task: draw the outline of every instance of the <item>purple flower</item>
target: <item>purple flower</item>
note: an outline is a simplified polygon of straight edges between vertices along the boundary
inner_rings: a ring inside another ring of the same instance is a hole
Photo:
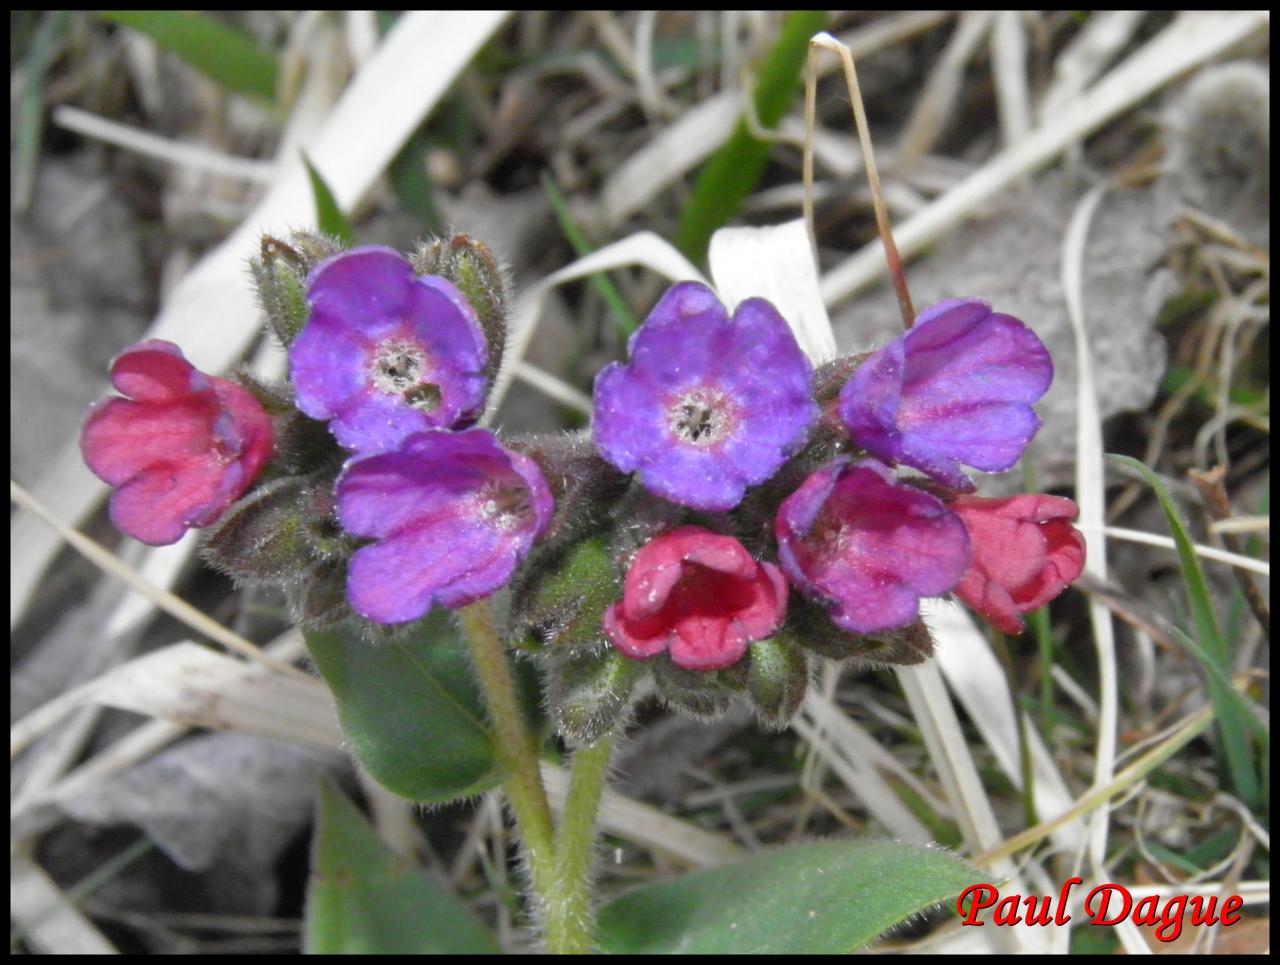
[[[351,461],[338,480],[335,490],[339,519],[348,533],[380,540],[355,552],[348,573],[348,596],[354,610],[373,621],[386,624],[404,623],[421,617],[436,604],[455,609],[502,588],[551,520],[555,504],[541,471],[531,459],[503,448],[489,430],[472,429],[456,433],[434,430],[409,436],[395,451]]]
[[[308,286],[309,320],[290,349],[290,371],[300,410],[313,418],[330,421],[330,428],[341,445],[363,454],[393,450],[409,434],[435,428],[453,428],[473,422],[482,413],[486,395],[485,368],[487,345],[477,314],[454,285],[437,276],[415,277],[410,263],[390,248],[372,246],[353,249],[323,261],[311,274]]]
[[[775,523],[782,569],[803,591],[830,604],[832,622],[846,631],[866,633],[906,626],[917,618],[919,597],[943,595],[959,581],[970,561],[970,541],[963,522],[938,499],[916,488],[895,481],[887,467],[870,458],[854,464],[843,457],[811,475],[779,508]]]
[[[597,376],[594,397],[595,440],[604,458],[624,472],[639,471],[644,486],[670,501],[701,510],[728,510],[740,503],[746,487],[766,481],[802,442],[819,411],[811,396],[812,369],[784,319],[768,301],[756,298],[741,302],[730,321],[724,306],[706,285],[689,281],[672,286],[631,339],[629,364],[613,363]]]
[[[922,312],[913,327],[867,359],[841,389],[838,410],[855,443],[885,462],[909,465],[950,486],[968,491],[974,487],[958,466],[962,463],[983,471],[1004,471],[1014,464],[1040,425],[1031,405],[1046,392],[1053,378],[1053,364],[1045,347],[1031,330],[1014,317],[993,312],[985,301],[970,299],[944,301]]]

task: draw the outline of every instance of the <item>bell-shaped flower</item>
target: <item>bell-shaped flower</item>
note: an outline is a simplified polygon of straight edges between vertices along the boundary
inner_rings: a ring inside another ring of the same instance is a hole
[[[969,562],[969,539],[962,521],[934,496],[896,480],[887,468],[873,459],[854,463],[842,457],[814,473],[780,505],[775,522],[781,565],[793,582],[807,594],[828,604],[831,620],[841,629],[860,634],[908,626],[917,618],[919,598],[942,595],[953,588]]]
[[[973,485],[960,469],[960,463],[990,473],[1011,468],[1039,428],[1039,420],[1031,405],[1048,390],[1053,376],[1052,360],[1040,339],[1016,317],[994,313],[986,302],[976,299],[943,301],[920,314],[914,326],[862,362],[839,393],[838,411],[854,442],[884,463],[908,465],[953,488],[970,491]]]
[[[353,249],[323,261],[310,275],[307,292],[309,320],[289,349],[290,373],[300,410],[313,418],[327,421],[339,444],[361,455],[393,450],[410,434],[436,428],[451,429],[471,424],[482,414],[487,394],[487,342],[475,310],[451,282],[436,276],[415,276],[409,261],[390,248],[371,246]]]
[[[357,612],[376,623],[399,624],[419,618],[437,604],[454,609],[494,593],[509,581],[515,569],[551,521],[555,504],[542,473],[530,458],[504,448],[489,430],[472,429],[456,433],[436,430],[411,435],[394,451],[349,462],[335,486],[338,517],[346,532],[379,541],[355,551],[348,572],[348,599]]]
[[[91,409],[81,434],[82,454],[89,469],[116,489],[108,508],[113,522],[120,531],[152,546],[175,543],[190,528],[212,525],[252,485],[273,452],[273,427],[268,415],[252,395],[234,382],[200,373],[186,360],[178,346],[163,340],[146,340],[125,350],[110,365],[112,385],[127,398],[114,397],[99,402]]]
[[[602,621],[607,638],[625,655],[641,660],[668,651],[673,664],[689,670],[709,670],[731,666],[741,658],[751,642],[771,637],[785,618],[788,590],[786,579],[776,565],[757,561],[736,539],[695,526],[684,526],[653,538],[637,552],[625,577],[623,599],[606,610]]]
[[[1084,537],[1071,523],[1078,515],[1078,506],[1069,498],[1040,494],[1029,494],[1000,499],[960,496],[951,501],[951,509],[959,515],[970,535],[972,554],[968,569],[954,589],[955,595],[1005,633],[1016,634],[1024,630],[1022,615],[1036,609],[1055,598],[1082,573],[1086,552]]]
[[[668,500],[696,509],[722,511],[738,505],[747,487],[766,481],[803,442],[819,411],[811,395],[812,368],[784,319],[770,303],[757,297],[740,303],[731,320],[715,293],[698,282],[678,283],[665,294],[630,341],[630,362],[609,364],[596,378],[594,398],[594,433],[601,455],[623,472],[638,471],[644,487]]]

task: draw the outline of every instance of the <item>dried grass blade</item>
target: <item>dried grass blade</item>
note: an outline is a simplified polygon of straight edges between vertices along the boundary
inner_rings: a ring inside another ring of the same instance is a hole
[[[11,758],[75,708],[91,705],[106,705],[186,725],[241,732],[324,747],[338,747],[342,739],[331,697],[319,679],[282,678],[256,666],[221,655],[202,646],[189,642],[173,645],[135,659],[39,707],[11,727]]]
[[[797,220],[776,226],[719,229],[712,237],[709,250],[710,270],[718,293],[730,311],[748,297],[762,297],[773,303],[791,326],[802,349],[816,364],[836,356],[836,345],[829,317],[818,293],[818,279],[805,222]]]
[[[897,228],[896,235],[903,257],[917,254],[979,208],[1000,191],[1191,68],[1214,57],[1250,35],[1268,28],[1270,14],[1266,11],[1185,13],[1091,88],[1055,114],[1054,123],[1040,127],[1016,145],[1001,152],[960,183]],[[827,306],[838,304],[879,279],[884,268],[877,244],[871,243],[832,270],[823,278],[822,293]]]

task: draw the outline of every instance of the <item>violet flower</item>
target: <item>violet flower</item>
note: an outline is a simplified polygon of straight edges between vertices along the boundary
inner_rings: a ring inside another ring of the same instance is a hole
[[[623,599],[606,610],[602,621],[606,635],[616,648],[633,659],[646,659],[668,650],[674,664],[689,670],[709,670],[731,666],[742,657],[750,643],[772,636],[785,618],[788,593],[787,581],[776,565],[756,561],[737,539],[695,526],[684,526],[653,538],[637,552],[626,575]]]
[[[595,379],[594,428],[597,445],[604,458],[624,472],[638,471],[644,487],[673,502],[700,510],[728,510],[740,503],[746,487],[766,481],[804,440],[819,411],[811,396],[812,368],[783,318],[769,302],[756,298],[741,302],[731,319],[712,290],[695,281],[676,284],[666,293],[630,341],[630,362],[609,364]]]
[[[829,603],[832,622],[849,632],[866,633],[907,626],[917,618],[919,598],[947,593],[963,575],[970,559],[970,545],[963,521],[934,496],[895,480],[888,468],[872,459],[854,463],[843,457],[811,475],[780,505],[775,522],[781,566],[794,583],[809,595]]]
[[[453,284],[437,276],[416,277],[408,261],[389,247],[370,246],[353,249],[323,261],[310,275],[307,297],[311,310],[309,320],[289,350],[291,378],[296,390],[298,407],[311,418],[327,420],[340,445],[362,454],[393,450],[409,434],[435,428],[456,428],[473,422],[482,413],[487,391],[485,375],[487,344],[476,312]]]
[[[393,625],[421,618],[435,603],[453,609],[490,595],[508,582],[516,567],[550,523],[555,504],[543,475],[532,459],[502,447],[490,430],[472,429],[456,433],[434,430],[409,436],[395,451],[351,461],[337,481],[335,491],[339,520],[349,533],[379,540],[353,554],[348,573],[348,596],[353,609],[374,622]]]
[[[1013,316],[994,313],[985,301],[972,299],[943,301],[920,314],[913,327],[867,358],[841,390],[837,409],[855,443],[884,462],[911,466],[949,486],[968,491],[974,487],[958,466],[962,463],[983,471],[1004,471],[1015,463],[1040,425],[1031,405],[1045,393],[1054,377],[1049,353],[1034,332]]]
[[[164,340],[147,340],[129,347],[111,362],[112,385],[128,398],[112,397],[92,407],[80,435],[83,458],[93,473],[116,488],[109,506],[112,522],[122,532],[152,546],[177,542],[189,528],[212,525],[251,486],[271,456],[274,439],[272,421],[257,400],[238,384],[196,371],[177,346]]]

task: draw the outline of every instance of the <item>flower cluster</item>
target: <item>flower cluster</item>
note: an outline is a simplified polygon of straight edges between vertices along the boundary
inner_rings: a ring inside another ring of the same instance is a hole
[[[479,427],[504,344],[504,280],[487,249],[463,235],[426,244],[410,258],[376,245],[343,251],[317,235],[294,235],[291,245],[268,238],[253,273],[270,326],[289,348],[287,387],[203,376],[168,342],[144,341],[112,364],[112,382],[123,395],[95,406],[81,437],[87,465],[115,488],[111,517],[122,531],[154,545],[176,541],[188,528],[219,525],[206,544],[206,557],[241,580],[278,582],[288,590],[299,622],[313,626],[349,619],[384,625],[410,624],[437,606],[458,608],[513,584],[508,639],[543,657],[563,734],[588,741],[623,715],[638,672],[651,673],[664,700],[698,714],[715,713],[734,694],[746,694],[768,724],[785,724],[808,687],[808,652],[898,661],[922,660],[931,645],[919,617],[921,599],[951,593],[1006,632],[1020,632],[1024,614],[1047,603],[1080,574],[1085,553],[1070,499],[1041,495],[984,500],[962,468],[1001,472],[1015,463],[1039,426],[1033,407],[1053,379],[1049,353],[1027,326],[975,299],[941,302],[881,350],[814,368],[775,306],[757,297],[728,310],[706,285],[689,281],[670,288],[629,342],[628,360],[610,364],[596,377],[591,434],[504,440]]]
[[[292,246],[272,240],[254,271],[273,329],[288,342],[290,387],[282,393],[199,374],[168,342],[145,342],[126,351],[112,366],[113,383],[128,399],[108,399],[93,410],[81,436],[87,464],[100,477],[119,488],[112,500],[112,517],[122,532],[153,544],[173,543],[186,529],[225,521],[208,545],[209,559],[244,580],[293,570],[295,595],[300,620],[317,624],[351,611],[379,625],[417,620],[435,605],[459,607],[501,589],[550,523],[554,501],[540,469],[529,458],[503,446],[491,431],[472,427],[484,408],[497,359],[476,305],[492,304],[502,278],[486,249],[462,237],[445,252],[461,283],[481,281],[469,294],[442,275],[423,273],[397,252],[376,245],[338,252],[313,236],[301,236]],[[226,510],[253,485],[271,455],[278,437],[280,470],[295,481],[278,481],[231,513]],[[344,571],[347,608],[334,606],[322,589],[338,563]],[[302,317],[287,317],[291,283]],[[318,491],[327,525],[315,525]],[[420,261],[442,253],[428,246]]]
[[[807,474],[777,500],[739,510],[735,522],[745,539],[763,520],[775,539],[764,542],[792,586],[823,607],[836,629],[866,636],[908,627],[918,619],[920,598],[955,594],[1009,633],[1022,631],[1021,615],[1053,598],[1078,575],[1083,564],[1084,541],[1069,523],[1076,511],[1070,500],[1040,495],[993,501],[967,494],[975,488],[960,466],[995,472],[1012,467],[1039,426],[1032,405],[1049,388],[1053,369],[1047,350],[1028,327],[977,299],[946,301],[923,312],[912,328],[855,366],[837,393],[830,420],[837,451],[806,446],[818,415],[811,370],[784,320],[768,303],[755,298],[740,305],[731,321],[709,288],[689,282],[671,289],[632,339],[630,363],[610,365],[596,380],[595,433],[602,455],[622,471],[638,471],[641,483],[655,495],[695,510],[735,511],[747,488],[767,482],[786,464]],[[676,552],[649,553],[663,539],[679,546],[686,574],[701,550],[691,530],[659,538],[636,555],[623,601],[605,615],[605,631],[620,651],[639,658],[658,650],[637,645],[636,634],[616,614],[652,619],[653,603],[633,599],[632,584],[651,585],[652,558]],[[705,667],[732,663],[741,653],[740,635],[726,635],[720,622],[703,620],[704,638],[692,641],[693,630],[682,630],[672,660],[688,668],[693,651]],[[682,594],[666,605],[688,613],[687,597],[708,578],[695,574],[681,577]],[[730,594],[709,587],[699,595],[719,612],[729,605]],[[746,632],[755,640],[773,635],[781,619]],[[730,537],[707,532],[707,551]],[[894,474],[894,466],[918,470],[924,477]]]

